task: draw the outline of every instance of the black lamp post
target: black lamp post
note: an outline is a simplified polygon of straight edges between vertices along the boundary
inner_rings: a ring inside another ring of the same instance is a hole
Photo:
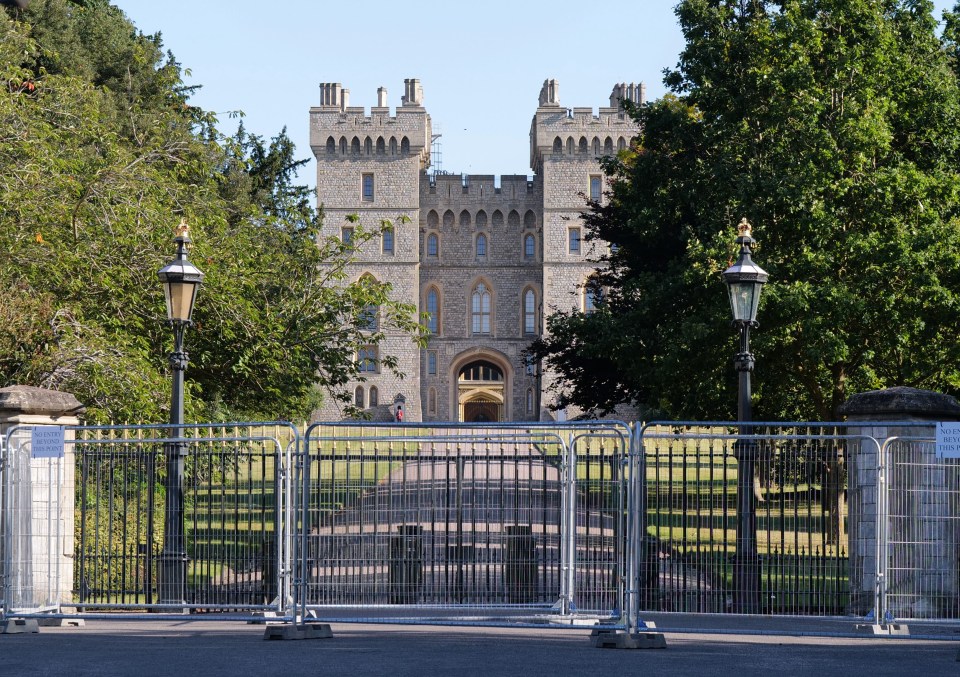
[[[172,389],[169,437],[182,438],[182,426],[184,422],[184,375],[188,362],[188,355],[183,348],[184,331],[192,324],[192,312],[197,293],[204,275],[187,260],[187,247],[190,242],[186,221],[182,221],[175,231],[177,247],[176,258],[157,273],[164,286],[168,322],[174,330],[174,351],[168,356],[172,372]],[[188,446],[183,440],[165,444],[166,470],[165,486],[166,492],[163,549],[161,555],[161,566],[159,586],[159,604],[181,605],[185,603],[187,558],[184,528],[183,476]]]
[[[750,328],[758,326],[756,319],[761,290],[769,275],[751,260],[751,245],[756,242],[751,236],[751,226],[745,217],[738,226],[737,244],[741,247],[738,260],[722,274],[728,288],[734,326],[740,333],[740,347],[734,361],[739,377],[738,418],[740,435],[746,436],[752,433],[751,427],[742,424],[751,422],[751,374],[755,361],[749,345]],[[756,516],[754,490],[755,465],[757,450],[756,441],[741,438],[735,443],[734,452],[738,464],[736,549],[734,567],[734,611],[740,613],[756,613],[760,611],[760,571],[756,537]]]

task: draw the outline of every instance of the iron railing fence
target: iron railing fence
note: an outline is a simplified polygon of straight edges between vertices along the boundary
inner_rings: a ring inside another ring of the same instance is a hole
[[[184,608],[195,610],[268,610],[280,613],[291,596],[289,574],[289,468],[300,438],[297,430],[285,424],[238,424],[181,425],[177,437],[166,436],[170,426],[104,426],[75,428],[76,500],[75,606],[82,610],[122,608],[156,609],[161,607],[158,590],[165,530],[166,455],[169,445],[180,443],[187,447],[183,493],[183,527],[186,547]]]
[[[622,466],[631,436],[626,424],[453,426],[316,424],[304,436],[305,454],[301,468],[300,551],[296,580],[302,581],[304,611],[359,606],[382,615],[393,605],[471,609],[539,609],[561,614],[589,610],[610,616],[622,608],[623,516]]]

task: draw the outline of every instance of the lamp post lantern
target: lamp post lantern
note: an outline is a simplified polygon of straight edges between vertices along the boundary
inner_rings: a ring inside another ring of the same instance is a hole
[[[203,273],[187,260],[187,247],[191,241],[185,220],[174,231],[177,249],[176,258],[159,271],[158,275],[164,286],[167,311],[167,321],[174,331],[174,351],[168,356],[172,372],[172,387],[169,437],[173,440],[165,445],[166,476],[165,481],[166,492],[163,548],[160,558],[160,579],[158,588],[159,604],[181,605],[185,603],[187,554],[185,540],[183,487],[184,469],[188,446],[182,439],[182,426],[184,422],[184,375],[188,362],[188,355],[183,346],[184,333],[192,323],[192,312],[197,293],[203,279]]]
[[[739,225],[736,242],[740,247],[739,259],[722,274],[728,288],[734,327],[740,332],[740,347],[733,363],[739,375],[738,398],[738,418],[740,439],[735,443],[734,452],[737,462],[737,515],[736,548],[734,566],[734,611],[740,613],[756,613],[760,611],[760,570],[756,538],[756,516],[754,490],[755,464],[758,446],[754,440],[746,439],[752,432],[750,426],[744,424],[752,421],[751,402],[751,375],[755,361],[749,345],[750,328],[759,326],[756,320],[761,290],[769,275],[751,260],[751,247],[754,243],[749,222],[744,218]]]

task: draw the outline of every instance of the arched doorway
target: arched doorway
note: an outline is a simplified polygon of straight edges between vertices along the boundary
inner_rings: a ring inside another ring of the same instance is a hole
[[[487,423],[503,421],[504,416],[504,375],[502,370],[492,362],[480,359],[466,364],[458,371],[458,397],[461,421],[472,423]]]

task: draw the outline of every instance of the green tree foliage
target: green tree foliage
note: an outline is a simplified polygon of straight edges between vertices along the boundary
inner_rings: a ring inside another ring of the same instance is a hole
[[[358,370],[352,358],[358,346],[384,339],[363,331],[365,310],[374,304],[383,308],[384,330],[419,335],[414,309],[391,301],[389,285],[350,281],[344,270],[356,250],[334,241],[318,241],[320,217],[310,205],[310,190],[295,184],[295,149],[284,131],[269,143],[240,131],[231,139],[217,133],[213,116],[191,105],[179,64],[162,50],[160,37],[140,35],[119,10],[102,1],[33,0],[27,9],[0,12],[0,258],[0,282],[6,292],[0,303],[0,384],[36,385],[72,391],[86,404],[92,420],[160,421],[169,405],[169,374],[165,356],[172,346],[171,332],[163,325],[163,293],[155,272],[174,256],[173,228],[183,217],[191,227],[191,258],[206,274],[186,346],[191,355],[188,402],[192,417],[298,418],[307,416],[322,395],[349,402],[343,386]],[[360,231],[353,247],[378,234]]]
[[[960,277],[958,88],[951,32],[939,40],[930,1],[918,0],[684,0],[676,11],[687,42],[676,69],[664,75],[672,94],[631,112],[644,130],[630,149],[605,163],[611,186],[605,204],[592,204],[586,218],[590,234],[618,245],[601,268],[600,278],[609,289],[602,309],[591,316],[556,313],[548,319],[549,336],[533,345],[530,352],[560,373],[560,401],[600,412],[623,400],[639,401],[663,416],[728,418],[734,415],[736,382],[730,359],[736,351],[721,273],[735,258],[735,225],[745,216],[759,242],[753,259],[770,273],[753,337],[756,356],[755,411],[760,418],[833,419],[849,393],[901,384],[953,392],[960,390],[960,316],[957,311]]]

